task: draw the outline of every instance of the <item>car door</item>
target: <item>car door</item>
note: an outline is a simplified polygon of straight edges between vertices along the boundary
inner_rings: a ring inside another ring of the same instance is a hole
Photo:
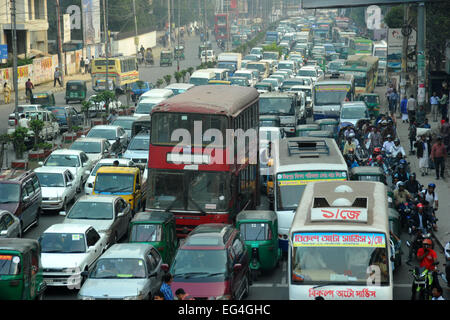
[[[103,143],[103,153],[102,158],[108,158],[110,155],[111,145],[108,140],[105,140]]]
[[[93,247],[93,250],[92,250],[88,253],[86,261],[86,265],[87,265],[89,269],[92,265],[98,258],[103,252],[104,247],[100,236],[94,228],[89,228],[86,232],[86,233],[87,248]]]
[[[244,282],[243,280],[246,272],[246,266],[241,263],[244,262],[243,256],[244,252],[244,247],[238,236],[233,240],[232,247],[233,251],[235,255],[234,260],[232,272],[232,286],[233,292],[232,294],[235,299],[239,298],[242,293]],[[234,265],[239,264],[243,265],[239,271],[234,271]]]
[[[19,237],[20,231],[20,225],[13,217],[10,213],[5,213],[3,217],[2,218],[4,222],[5,229],[7,230],[7,237],[12,238]],[[0,221],[0,225],[1,225],[1,219]],[[0,226],[0,231],[1,231],[1,227]]]
[[[22,191],[22,196],[21,200],[22,204],[22,213],[20,218],[22,222],[23,229],[27,228],[33,221],[35,217],[36,213],[34,212],[33,199],[35,195],[34,189],[32,185],[30,184],[30,180],[28,180],[23,183],[21,193]]]
[[[4,215],[0,216],[0,232],[4,232],[4,231],[8,232],[3,236],[6,237],[6,238],[11,237],[11,230],[8,230],[8,228],[6,224],[6,220],[5,218],[7,214],[5,213]]]
[[[69,171],[71,170],[67,170],[64,174],[64,178],[66,182],[66,187],[67,197],[66,197],[68,200],[69,201],[75,198],[76,194],[76,191],[75,178],[71,172]]]
[[[159,272],[160,265],[161,259],[159,254],[157,255],[153,253],[152,254],[153,247],[152,249],[148,254],[146,258],[149,278],[147,279],[149,280],[145,286],[149,286],[146,288],[147,292],[151,293],[152,296],[158,291],[162,284],[162,272]],[[149,275],[153,274],[153,276]]]
[[[127,205],[123,199],[122,198],[118,198],[115,202],[114,207],[114,215],[115,219],[114,224],[115,230],[117,233],[118,239],[120,239],[126,234],[128,225],[129,219],[128,220],[129,215],[126,211]],[[120,213],[125,211],[125,215],[119,216]]]
[[[89,174],[86,173],[86,171],[90,171],[92,168],[92,162],[83,151],[80,154],[81,166],[80,170],[81,170],[82,183],[84,183],[87,179],[89,175]]]

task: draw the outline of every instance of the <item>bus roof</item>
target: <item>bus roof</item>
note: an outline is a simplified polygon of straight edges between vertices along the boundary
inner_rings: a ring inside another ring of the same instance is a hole
[[[159,112],[203,113],[210,114],[236,115],[247,106],[254,103],[258,100],[259,94],[255,88],[237,86],[221,85],[204,85],[197,86],[186,92],[181,95],[174,96],[166,100],[153,108],[152,113]]]
[[[346,84],[353,81],[353,75],[349,74],[339,73],[335,73],[337,74],[326,74],[319,80],[315,83],[315,85],[334,84],[339,83]]]
[[[355,230],[365,227],[367,231],[382,231],[384,232],[388,230],[388,211],[387,190],[385,185],[380,182],[358,181],[327,181],[325,182],[315,182],[307,184],[299,203],[290,230],[290,236],[293,232],[300,231],[308,231],[329,230],[336,231],[337,227],[342,228],[341,230]],[[346,219],[321,219],[322,212],[326,211],[327,214],[336,213],[338,209],[350,210]]]
[[[298,137],[293,137],[280,140],[279,145],[279,150],[275,154],[275,159],[274,164],[276,173],[281,172],[310,170],[338,170],[347,171],[347,165],[334,139],[330,138]]]

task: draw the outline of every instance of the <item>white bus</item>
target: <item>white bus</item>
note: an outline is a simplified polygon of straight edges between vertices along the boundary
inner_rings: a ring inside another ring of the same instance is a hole
[[[274,189],[270,192],[273,196],[274,210],[276,211],[278,219],[278,231],[279,245],[284,252],[287,252],[289,230],[297,208],[299,201],[306,186],[309,182],[320,181],[348,180],[348,167],[334,139],[327,138],[294,137],[281,140],[273,158],[273,173]]]
[[[325,299],[344,300],[393,300],[393,273],[390,258],[388,208],[387,190],[385,185],[379,182],[353,181],[319,182],[306,185],[289,232],[288,272],[289,276],[289,299],[294,300],[299,299],[312,300],[319,296]]]
[[[382,40],[378,42],[374,42],[373,47],[373,51],[372,55],[377,57],[379,58],[378,69],[378,74],[377,85],[385,85],[387,81],[387,43],[383,40]]]

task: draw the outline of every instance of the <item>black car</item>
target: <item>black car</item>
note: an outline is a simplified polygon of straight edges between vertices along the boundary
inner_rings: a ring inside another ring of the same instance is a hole
[[[70,117],[71,125],[74,126],[82,126],[84,122],[84,115],[78,112],[74,107],[70,106],[54,106],[46,108],[53,113],[57,120],[61,131],[68,131],[68,120]]]

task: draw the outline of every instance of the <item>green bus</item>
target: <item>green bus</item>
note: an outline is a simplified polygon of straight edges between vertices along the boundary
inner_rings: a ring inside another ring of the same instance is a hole
[[[357,98],[361,93],[373,93],[378,79],[378,62],[379,58],[373,56],[367,55],[350,55],[344,64],[339,69],[339,73],[350,74],[354,75],[355,87],[355,93]]]
[[[372,55],[373,41],[369,39],[358,37],[354,37],[356,38],[350,38],[349,41],[350,42],[349,47],[349,55]]]

